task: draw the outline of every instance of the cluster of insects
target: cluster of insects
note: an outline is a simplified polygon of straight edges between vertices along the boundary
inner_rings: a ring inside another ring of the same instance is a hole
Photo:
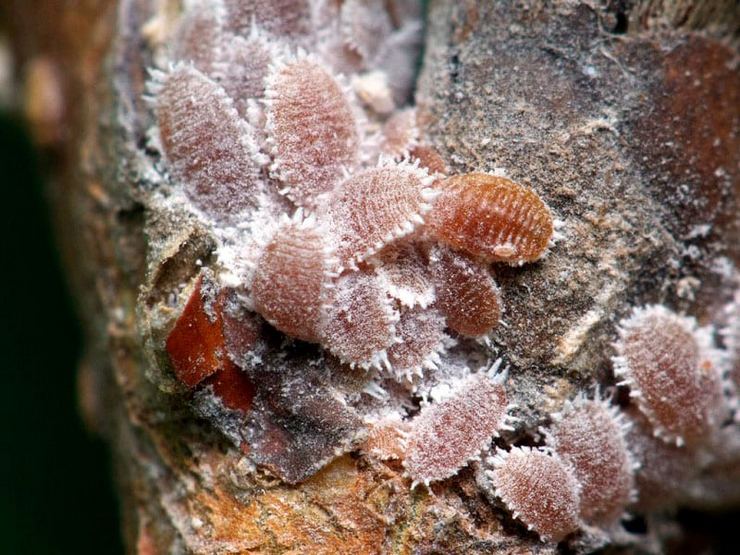
[[[541,259],[553,242],[555,223],[550,210],[535,192],[502,176],[480,173],[450,176],[441,157],[424,141],[415,108],[407,106],[413,85],[421,29],[419,4],[410,0],[278,1],[201,0],[189,2],[170,43],[167,67],[153,71],[150,89],[154,115],[153,143],[162,155],[160,167],[172,184],[168,199],[204,222],[217,240],[215,263],[203,269],[165,343],[171,370],[192,393],[194,405],[255,461],[288,482],[301,482],[342,452],[359,449],[376,459],[401,461],[412,486],[445,480],[475,460],[479,485],[544,540],[557,542],[589,525],[609,529],[660,480],[662,459],[652,457],[657,448],[691,459],[711,444],[729,413],[721,369],[728,358],[716,349],[710,332],[658,305],[635,310],[621,325],[614,368],[635,400],[626,414],[599,396],[572,400],[541,433],[543,445],[493,450],[492,438],[515,428],[507,374],[481,358],[480,340],[500,323],[503,308],[491,264],[528,264]],[[726,345],[738,345],[736,314],[729,318]],[[669,491],[661,500],[671,502],[680,491]]]

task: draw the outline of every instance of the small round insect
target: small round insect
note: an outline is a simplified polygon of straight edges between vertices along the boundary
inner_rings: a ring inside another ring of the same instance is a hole
[[[602,399],[590,400],[580,397],[568,403],[562,412],[553,416],[554,423],[547,432],[548,443],[561,458],[571,466],[580,485],[580,516],[588,523],[608,526],[617,522],[630,502],[635,499],[634,482],[634,466],[625,439],[626,424],[618,410]]]
[[[665,440],[679,445],[700,443],[708,438],[718,416],[718,411],[723,405],[720,379],[709,333],[698,328],[695,319],[681,316],[660,305],[654,305],[634,310],[629,318],[621,322],[619,333],[620,337],[616,345],[618,356],[614,358],[615,371],[631,389],[631,395],[653,426],[655,433]]]
[[[177,182],[182,185],[188,198],[204,212],[215,220],[231,222],[246,210],[255,208],[257,194],[261,188],[259,160],[261,159],[252,128],[239,117],[232,101],[221,87],[192,66],[177,64],[168,74],[156,73],[157,82],[150,87],[156,95],[156,110],[160,140],[170,172]]]
[[[487,372],[477,372],[454,384],[451,395],[442,401],[425,406],[411,422],[407,442],[408,448],[404,464],[407,472],[414,482],[427,484],[453,476],[466,464],[488,448],[492,440],[501,430],[510,429],[507,420],[510,406],[504,385],[505,373],[492,378]]]
[[[435,247],[430,254],[430,263],[435,281],[436,305],[446,317],[448,326],[453,330],[463,335],[474,337],[484,335],[498,325],[501,314],[501,303],[499,290],[491,275],[490,270],[483,264],[464,254],[453,251],[445,247]]]
[[[396,327],[397,342],[388,349],[388,359],[392,368],[392,375],[399,380],[404,378],[411,382],[414,375],[422,375],[424,369],[436,369],[441,362],[440,355],[445,349],[445,341],[447,337],[444,331],[445,327],[445,319],[437,310],[418,308],[403,311]]]
[[[395,327],[399,317],[375,273],[353,272],[341,276],[330,290],[322,310],[321,339],[322,344],[343,362],[364,368],[389,366],[387,351],[396,341]]]
[[[436,238],[452,247],[491,262],[505,262],[516,264],[535,261],[543,255],[553,235],[554,227],[553,220],[549,209],[535,192],[502,177],[480,173],[471,173],[451,177],[437,184],[441,195],[428,219],[430,229]]]
[[[537,532],[543,541],[558,542],[581,527],[579,515],[579,485],[570,468],[554,453],[540,448],[514,447],[508,452],[499,451],[494,457],[487,459],[494,468],[487,473],[495,489],[496,495],[504,502],[515,518],[519,519],[531,530]]]
[[[342,86],[334,75],[320,63],[309,55],[274,65],[267,79],[266,94],[266,118],[267,136],[273,158],[271,169],[274,176],[283,183],[285,194],[298,205],[312,207],[320,202],[321,194],[331,191],[346,171],[355,169],[359,161],[360,127],[350,100]]]
[[[293,219],[286,219],[265,248],[257,263],[251,288],[255,310],[276,328],[293,337],[307,341],[319,342],[319,324],[323,300],[333,276],[332,269],[335,264],[331,249],[325,241],[326,234],[314,218],[310,216],[304,219],[303,214],[299,209]]]
[[[339,186],[327,203],[328,216],[337,239],[337,254],[343,267],[352,267],[376,253],[390,243],[411,233],[424,222],[423,215],[429,211],[437,193],[430,188],[431,179],[424,170],[407,163],[382,163],[378,167],[365,170],[352,175]]]

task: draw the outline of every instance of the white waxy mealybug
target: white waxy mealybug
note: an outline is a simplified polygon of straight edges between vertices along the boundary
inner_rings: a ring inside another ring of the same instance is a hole
[[[508,429],[507,414],[510,407],[504,385],[505,373],[492,378],[485,372],[477,372],[453,384],[451,395],[444,400],[424,406],[421,411],[410,423],[407,454],[404,464],[407,472],[414,482],[427,484],[453,476],[470,461],[480,456],[481,452],[487,449],[501,430]]]

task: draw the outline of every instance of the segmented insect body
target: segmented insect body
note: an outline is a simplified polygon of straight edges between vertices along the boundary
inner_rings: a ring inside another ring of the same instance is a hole
[[[541,257],[553,235],[553,220],[549,210],[536,193],[505,178],[481,173],[472,173],[448,178],[436,185],[442,192],[429,219],[429,226],[436,238],[454,248],[487,260],[514,263],[532,262]]]
[[[326,235],[313,217],[304,220],[300,213],[291,220],[286,220],[266,247],[258,261],[251,287],[255,310],[276,328],[295,338],[315,342],[319,340],[318,328],[326,287],[332,279],[331,271],[334,261],[330,248],[326,242]]]
[[[416,108],[407,108],[392,115],[385,123],[383,127],[383,140],[381,145],[381,149],[384,154],[399,159],[409,156],[410,152],[416,147],[419,140],[419,132],[416,120]]]
[[[633,462],[630,457],[624,436],[625,425],[616,408],[601,400],[587,400],[580,398],[566,406],[562,413],[554,416],[554,422],[548,434],[548,442],[563,460],[571,466],[580,485],[580,516],[585,522],[602,525],[611,525],[619,519],[632,499],[634,491]]]
[[[286,195],[301,206],[314,206],[319,203],[321,194],[332,190],[345,171],[353,170],[358,163],[360,139],[360,128],[349,99],[342,86],[332,74],[312,57],[300,57],[286,63],[276,65],[268,77],[266,91],[267,106],[266,121],[268,142],[273,156],[272,173],[284,183]]]
[[[718,416],[717,412],[722,404],[720,379],[712,353],[711,340],[705,331],[698,329],[693,318],[681,317],[659,304],[635,310],[632,315],[621,323],[620,338],[616,345],[619,356],[615,358],[615,371],[631,389],[631,393],[641,411],[647,416],[657,434],[666,441],[674,442],[678,445],[698,443],[708,438]]]
[[[185,13],[179,24],[173,43],[172,52],[172,59],[183,62],[190,62],[196,68],[206,75],[211,76],[221,43],[222,33],[221,17],[222,13],[217,9],[207,8],[201,5],[201,9],[191,10]]]
[[[414,147],[410,150],[410,156],[412,160],[418,160],[420,166],[426,169],[430,175],[445,176],[450,172],[444,160],[438,152],[433,148],[429,146],[421,144]]]
[[[228,30],[247,36],[250,32],[254,24],[276,36],[299,42],[309,40],[313,30],[310,0],[221,0],[225,8],[225,24]]]
[[[400,319],[396,327],[396,332],[398,341],[388,349],[388,358],[393,371],[393,375],[399,380],[403,378],[411,380],[414,375],[420,375],[424,369],[435,369],[441,361],[439,356],[445,349],[445,319],[438,311],[431,309],[415,308],[401,313]]]
[[[433,278],[423,255],[414,245],[409,244],[391,245],[378,254],[382,264],[378,271],[389,295],[407,307],[421,306],[425,308],[433,302],[435,298]]]
[[[321,336],[323,344],[342,361],[365,368],[374,367],[380,368],[382,363],[388,368],[387,350],[395,341],[395,325],[398,320],[398,316],[385,292],[379,279],[375,274],[362,272],[353,272],[340,277],[330,292],[322,316]]]
[[[240,36],[226,36],[219,50],[219,56],[213,70],[214,76],[233,100],[240,116],[247,121],[251,121],[255,118],[250,114],[250,109],[256,109],[260,107],[254,102],[262,99],[265,94],[265,84],[271,62],[278,54],[275,47],[260,33],[256,31],[245,38]]]
[[[446,317],[448,327],[461,334],[473,337],[486,334],[498,324],[501,314],[501,304],[499,290],[486,266],[468,256],[451,250],[445,247],[435,247],[430,254],[430,262],[435,280],[436,305]]]
[[[633,505],[638,511],[650,512],[675,507],[685,492],[686,486],[701,470],[701,460],[698,451],[666,442],[655,436],[651,425],[644,416],[636,410],[630,409],[626,414],[629,424],[626,439],[631,455],[639,466],[635,474],[635,480],[637,488],[637,499]]]
[[[381,460],[401,460],[405,457],[406,443],[406,435],[408,426],[395,411],[371,422],[368,436],[361,448],[366,453]]]
[[[407,444],[408,448],[404,464],[407,472],[414,482],[427,484],[450,477],[489,446],[493,438],[502,430],[507,428],[508,397],[501,379],[492,379],[485,371],[470,375],[454,386],[452,395],[443,401],[425,406],[417,416],[411,421]]]
[[[352,267],[358,262],[365,260],[393,241],[409,234],[423,222],[423,215],[429,211],[436,194],[429,186],[432,182],[425,172],[409,164],[387,164],[357,173],[344,181],[331,198],[328,205],[329,215],[338,242],[337,253],[342,267]]]
[[[489,460],[494,469],[487,473],[498,495],[515,517],[522,521],[530,530],[535,530],[544,541],[558,542],[579,529],[581,523],[579,517],[579,487],[575,477],[567,465],[555,454],[538,448],[514,447],[508,452],[500,452]]]
[[[208,215],[217,220],[232,221],[247,209],[255,208],[257,193],[260,189],[259,167],[255,160],[259,160],[258,148],[254,142],[252,129],[238,115],[231,100],[220,86],[193,67],[179,64],[168,74],[160,75],[160,83],[154,86],[156,97],[156,109],[160,139],[172,176],[181,184],[190,200]]]

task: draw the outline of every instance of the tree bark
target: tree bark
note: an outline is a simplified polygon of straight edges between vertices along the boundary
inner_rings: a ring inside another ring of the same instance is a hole
[[[429,6],[425,54],[416,96],[427,138],[456,172],[501,172],[538,191],[562,223],[562,238],[546,262],[519,268],[496,268],[509,326],[497,329],[492,341],[511,366],[523,429],[534,430],[569,397],[613,381],[610,359],[616,324],[633,306],[664,302],[710,325],[734,296],[740,252],[738,137],[740,97],[737,38],[740,17],[733,1],[557,1],[489,2],[432,0]],[[480,492],[470,467],[432,490],[411,489],[400,465],[380,463],[355,452],[341,456],[306,481],[290,486],[258,467],[188,410],[182,391],[154,369],[160,341],[151,311],[170,284],[193,280],[196,259],[208,257],[209,237],[195,223],[152,209],[146,132],[153,116],[143,101],[148,69],[165,33],[179,13],[178,2],[167,0],[11,0],[7,19],[20,68],[45,63],[40,85],[28,85],[27,94],[57,94],[64,109],[36,114],[37,134],[57,163],[51,190],[58,237],[86,333],[86,354],[79,367],[80,398],[88,423],[111,443],[123,510],[123,534],[129,551],[141,553],[543,553],[556,551],[519,527]],[[709,476],[687,501],[692,506],[726,508],[740,500],[740,457]],[[662,516],[648,535],[634,535],[617,546],[626,551],[653,548],[675,531]],[[583,543],[574,547],[584,553],[598,546]],[[160,318],[176,316],[184,301],[179,304]]]

